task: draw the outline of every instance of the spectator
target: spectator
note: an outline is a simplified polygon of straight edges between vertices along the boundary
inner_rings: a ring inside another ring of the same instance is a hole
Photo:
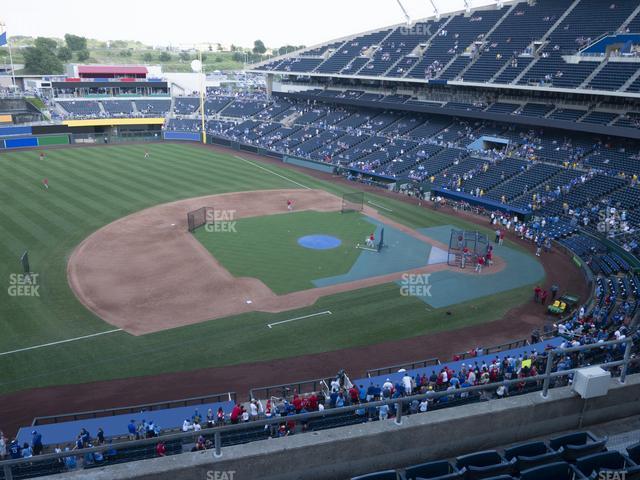
[[[7,455],[7,440],[2,431],[0,431],[0,460],[4,460]]]
[[[164,442],[162,441],[160,441],[156,446],[156,452],[157,456],[162,457],[164,457],[166,454],[166,446]]]
[[[36,430],[32,431],[32,438],[31,447],[33,455],[40,455],[42,452],[43,448],[42,439],[42,435],[36,431],[34,431]]]
[[[129,435],[129,440],[135,440],[137,437],[137,429],[136,425],[135,420],[131,419],[127,427]]]

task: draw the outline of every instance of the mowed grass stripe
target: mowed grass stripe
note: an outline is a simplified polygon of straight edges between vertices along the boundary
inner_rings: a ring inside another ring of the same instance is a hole
[[[38,202],[38,207],[46,211],[47,216],[54,215],[50,207],[54,205],[57,206],[55,215],[59,215],[59,210],[63,210],[66,221],[70,221],[76,224],[84,219],[91,208],[89,203],[84,201],[82,205],[77,203],[77,195],[75,199],[66,189],[58,189],[54,195],[48,196],[49,192],[45,192],[41,182],[28,182],[24,187],[21,192],[15,194],[15,198],[21,204],[33,202],[40,198],[45,198],[46,202]],[[20,167],[16,167],[13,171],[6,171],[8,179],[17,182],[20,178],[16,176],[16,170]],[[96,203],[94,213],[101,212]]]

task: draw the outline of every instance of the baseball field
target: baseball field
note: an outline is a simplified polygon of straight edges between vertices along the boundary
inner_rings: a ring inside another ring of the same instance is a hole
[[[368,192],[362,212],[340,213],[340,196],[356,190],[348,184],[324,180],[287,168],[198,146],[165,144],[49,149],[41,160],[38,151],[0,153],[0,365],[0,395],[36,387],[92,382],[288,358],[374,344],[491,322],[529,299],[532,284],[544,280],[544,271],[537,260],[519,246],[507,241],[493,273],[455,272],[441,263],[428,265],[429,252],[445,245],[451,227],[492,232],[456,217]],[[231,232],[186,231],[186,210],[207,206],[219,209]],[[401,293],[399,264],[403,271],[430,272],[436,300]],[[383,227],[388,246],[379,253],[356,249],[372,231],[378,235]],[[329,249],[305,248],[298,239],[316,234],[338,239],[340,245]],[[10,288],[22,283],[20,257],[28,250],[32,275],[28,288]],[[286,200],[293,198],[293,211],[287,211]],[[209,384],[202,393],[218,390]],[[236,299],[230,291],[245,292]]]

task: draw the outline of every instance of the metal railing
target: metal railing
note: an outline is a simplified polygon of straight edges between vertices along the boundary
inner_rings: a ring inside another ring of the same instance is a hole
[[[482,353],[477,352],[473,353],[469,351],[467,352],[459,353],[455,356],[461,360],[465,360],[469,358],[473,358],[480,355],[484,355],[502,352],[508,350],[524,347],[524,346],[528,345],[527,339],[521,339],[516,341],[503,343],[498,345],[485,348],[482,348]]]
[[[305,423],[311,420],[352,413],[355,415],[358,410],[378,408],[383,405],[388,405],[395,409],[395,424],[401,425],[404,407],[414,401],[431,400],[455,396],[460,397],[481,394],[498,386],[508,386],[536,383],[535,387],[541,388],[541,398],[548,398],[548,390],[557,379],[572,375],[585,366],[553,372],[554,359],[568,354],[593,350],[603,350],[617,345],[626,344],[622,360],[593,365],[606,369],[619,368],[619,383],[625,384],[629,363],[640,361],[631,357],[633,339],[629,337],[624,339],[563,349],[548,350],[542,357],[546,356],[546,367],[544,373],[533,376],[456,389],[455,392],[447,391],[431,391],[421,394],[371,402],[316,412],[268,418],[247,423],[215,427],[195,432],[171,434],[153,438],[120,443],[115,446],[109,445],[51,454],[47,454],[29,458],[9,460],[0,462],[6,480],[14,480],[12,469],[30,464],[55,461],[72,456],[91,456],[96,453],[104,453],[112,450],[116,450],[150,447],[160,442],[180,441],[188,444],[195,443],[198,436],[213,437],[212,449],[214,457],[218,458],[222,456],[222,443],[223,435],[237,434],[261,427],[268,427],[285,422],[298,422]]]
[[[48,416],[35,417],[31,426],[54,424],[63,422],[120,415],[127,414],[139,413],[143,411],[151,411],[198,405],[228,401],[237,401],[237,394],[234,392],[223,393],[158,402],[105,409]]]
[[[269,399],[273,397],[288,399],[295,394],[315,393],[325,390],[335,377],[334,376],[295,382],[254,388],[250,389],[249,396],[250,399]]]
[[[388,374],[395,373],[402,369],[408,370],[412,370],[418,368],[424,368],[430,366],[436,366],[442,364],[438,358],[431,358],[428,359],[411,362],[389,366],[371,369],[367,370],[366,373],[367,377],[371,377]]]

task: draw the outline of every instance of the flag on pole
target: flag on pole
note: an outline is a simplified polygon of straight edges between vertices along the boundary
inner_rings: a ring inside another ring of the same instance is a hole
[[[0,46],[6,45],[7,43],[7,36],[6,31],[0,34]]]

